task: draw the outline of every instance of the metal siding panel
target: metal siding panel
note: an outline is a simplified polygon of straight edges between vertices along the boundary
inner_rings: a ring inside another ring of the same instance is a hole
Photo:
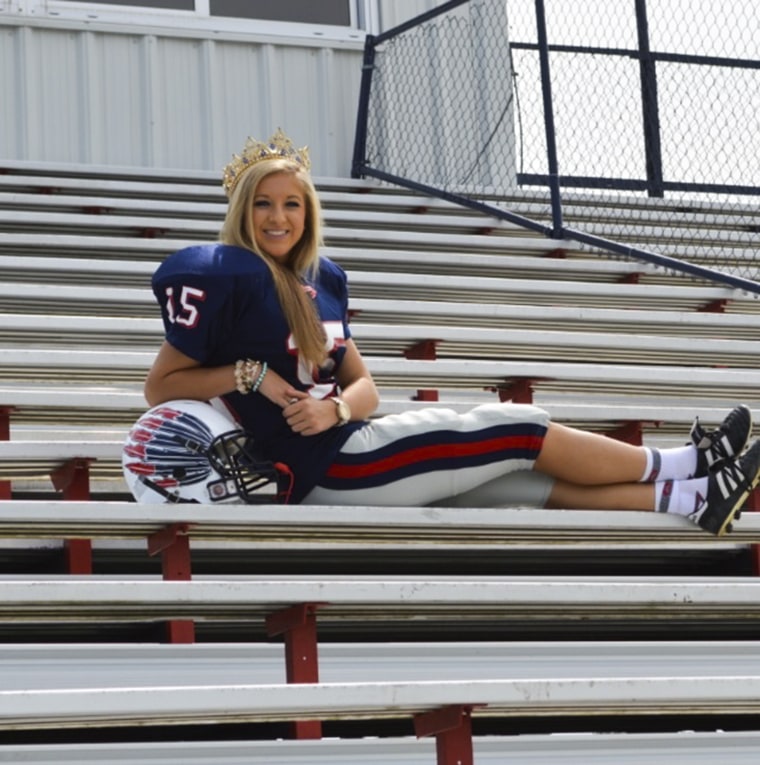
[[[338,50],[325,51],[325,56],[329,56],[329,61],[325,62],[326,68],[322,80],[328,93],[326,121],[320,133],[330,143],[325,149],[325,156],[329,161],[328,167],[337,169],[336,176],[350,176],[354,140],[356,115],[358,106],[361,65],[362,61],[356,54]],[[328,174],[327,167],[324,172],[316,174]]]
[[[185,168],[206,167],[209,163],[206,122],[209,114],[209,93],[203,69],[202,44],[200,40],[186,40],[171,38],[152,38],[151,42],[155,47],[152,82],[154,99],[153,163],[158,166]]]
[[[314,173],[320,175],[324,166],[324,151],[320,150],[324,139],[321,133],[321,125],[324,120],[327,104],[320,95],[325,89],[319,81],[318,50],[312,49],[299,51],[297,55],[279,48],[272,48],[273,65],[272,74],[272,98],[274,127],[281,125],[286,132],[291,133],[297,145],[310,144],[312,148]],[[305,134],[304,126],[313,123],[316,128],[311,137]]]
[[[229,161],[231,154],[241,148],[247,136],[267,137],[280,125],[297,143],[310,145],[315,175],[348,175],[350,171],[351,151],[360,76],[361,54],[355,51],[337,51],[307,47],[302,48],[222,43],[216,45],[216,70],[212,88],[216,92],[224,92],[223,102],[215,107],[215,129],[218,152],[212,167],[221,167]]]
[[[399,24],[403,23],[416,16],[444,4],[447,0],[378,0],[379,6],[379,14],[381,30],[386,31]]]
[[[248,135],[261,136],[270,134],[272,122],[270,68],[267,52],[268,46],[228,42],[215,44],[215,66],[213,72],[212,91],[220,95],[214,109],[215,132],[217,136],[213,169],[221,169],[230,159],[232,154],[240,150]]]
[[[48,31],[43,33],[33,32],[28,38],[29,43],[24,62],[29,77],[27,81],[29,105],[29,151],[41,159],[53,159],[63,156],[78,162],[82,156],[82,131],[85,118],[82,103],[84,85],[82,81],[80,35],[70,32]]]
[[[20,59],[22,46],[21,42],[22,30],[15,28],[0,28],[0,155],[12,157],[21,156],[24,150],[24,140],[26,119],[25,92],[20,74]]]
[[[91,34],[89,67],[90,77],[90,107],[89,114],[91,143],[89,161],[98,164],[142,165],[147,163],[148,154],[147,137],[141,127],[150,117],[144,90],[144,77],[140,75],[144,68],[145,54],[141,37],[132,35],[108,34]]]
[[[53,29],[46,27],[0,25],[3,70],[1,102],[5,116],[0,134],[0,156],[19,159],[111,165],[219,170],[240,149],[248,133],[265,138],[280,124],[297,141],[312,147],[315,174],[331,176],[349,175],[362,59],[362,50],[293,44],[278,44],[124,32]]]

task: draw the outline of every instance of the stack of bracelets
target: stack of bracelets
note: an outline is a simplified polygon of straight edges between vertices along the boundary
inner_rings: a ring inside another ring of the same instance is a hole
[[[267,362],[256,361],[248,359],[236,361],[234,373],[237,391],[244,395],[250,392],[257,392],[266,374],[268,367]]]

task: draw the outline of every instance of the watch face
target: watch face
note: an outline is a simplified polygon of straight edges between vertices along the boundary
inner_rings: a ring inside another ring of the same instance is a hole
[[[336,399],[337,412],[338,414],[340,424],[344,424],[349,421],[351,416],[350,409],[346,403],[340,399]]]

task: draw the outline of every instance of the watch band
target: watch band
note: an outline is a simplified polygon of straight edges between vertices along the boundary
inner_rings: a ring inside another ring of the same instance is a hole
[[[333,397],[332,399],[336,405],[338,420],[336,424],[337,428],[344,425],[351,420],[351,410],[347,403],[339,397]]]

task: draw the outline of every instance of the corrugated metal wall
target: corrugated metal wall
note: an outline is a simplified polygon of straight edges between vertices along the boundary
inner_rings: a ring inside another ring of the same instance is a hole
[[[315,175],[349,176],[364,43],[302,38],[282,38],[108,25],[4,15],[0,19],[0,157],[20,160],[213,170],[222,167],[250,134],[264,138],[280,125],[298,142],[311,146]],[[437,4],[429,0],[380,0],[378,14],[385,29]]]
[[[416,15],[426,12],[447,2],[449,0],[379,0],[378,7],[378,13],[381,29],[385,31],[393,27],[406,21]]]
[[[3,25],[0,29],[0,156],[7,158],[116,165],[214,169],[223,166],[249,133],[264,138],[279,124],[297,140],[313,147],[315,174],[348,175],[361,67],[361,44],[337,49],[319,45],[275,44],[244,40],[211,40],[162,34],[91,31],[48,27]]]

